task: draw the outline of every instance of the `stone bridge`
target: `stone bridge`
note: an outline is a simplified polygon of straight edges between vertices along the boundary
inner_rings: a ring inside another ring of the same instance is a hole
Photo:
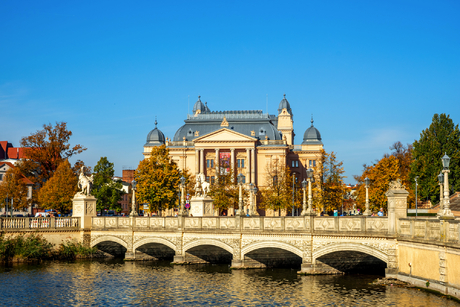
[[[169,250],[169,255],[173,254],[175,263],[192,262],[198,258],[204,261],[210,257],[231,259],[232,268],[243,267],[263,266],[281,259],[298,259],[303,272],[320,273],[336,269],[317,260],[336,252],[350,252],[373,256],[389,269],[397,269],[397,241],[395,235],[389,234],[388,217],[319,217],[315,216],[295,217],[238,217],[93,217],[91,228],[91,246],[99,245],[104,242],[112,242],[122,246],[125,250],[125,259],[135,259],[137,251],[146,245],[155,246],[162,251]],[[277,255],[270,259],[269,255]],[[211,255],[206,255],[208,250]]]

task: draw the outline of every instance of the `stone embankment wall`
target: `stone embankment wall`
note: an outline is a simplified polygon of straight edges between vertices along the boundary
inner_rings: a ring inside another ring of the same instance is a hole
[[[26,217],[21,217],[17,218],[0,218],[0,232],[4,237],[21,235],[36,234],[41,235],[49,242],[57,246],[66,241],[89,242],[90,235],[90,231],[80,228],[80,219],[73,217],[54,218],[48,217],[47,218],[37,217],[28,218]]]
[[[438,291],[445,294],[460,298],[460,221],[456,220],[422,219],[405,218],[399,220],[398,247],[398,274],[389,274],[403,281],[409,282],[417,286]]]

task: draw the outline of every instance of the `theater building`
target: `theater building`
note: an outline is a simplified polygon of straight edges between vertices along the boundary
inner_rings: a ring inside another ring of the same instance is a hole
[[[234,175],[243,174],[246,184],[252,183],[256,186],[263,189],[267,182],[267,169],[276,159],[290,168],[299,182],[306,178],[306,169],[315,166],[323,145],[320,133],[313,125],[313,118],[303,134],[303,140],[301,144],[295,146],[294,141],[295,134],[293,127],[294,115],[285,94],[279,105],[277,115],[271,115],[258,110],[220,111],[211,111],[207,103],[202,103],[200,95],[194,105],[192,114],[188,115],[184,125],[179,128],[172,139],[168,138],[158,129],[156,120],[155,127],[148,135],[143,153],[145,158],[149,158],[152,147],[165,144],[169,150],[172,160],[176,162],[180,169],[187,169],[194,174],[203,173],[211,184],[219,172],[233,171]],[[308,125],[309,119],[303,116],[300,120]]]

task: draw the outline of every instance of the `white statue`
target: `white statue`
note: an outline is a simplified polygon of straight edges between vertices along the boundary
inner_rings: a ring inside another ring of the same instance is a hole
[[[93,182],[93,175],[89,176],[87,176],[84,174],[85,166],[82,166],[80,172],[79,176],[78,187],[82,190],[76,194],[82,196],[90,196],[91,194],[91,190]]]
[[[207,181],[206,183],[205,177],[203,173],[201,173],[197,175],[196,179],[196,183],[194,187],[195,191],[195,196],[200,197],[206,197],[210,190],[210,185]],[[201,190],[200,188],[201,186]]]

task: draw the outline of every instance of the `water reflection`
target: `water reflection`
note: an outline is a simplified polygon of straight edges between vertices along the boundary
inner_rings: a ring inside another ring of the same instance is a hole
[[[412,289],[392,287],[380,287],[368,285],[375,277],[362,275],[328,276],[297,276],[295,270],[286,269],[230,270],[228,265],[210,265],[172,266],[167,262],[125,262],[118,260],[110,261],[82,261],[73,263],[51,262],[38,265],[18,265],[0,269],[0,304],[11,306],[156,306],[278,306],[443,306],[460,306],[455,302],[430,294]]]

